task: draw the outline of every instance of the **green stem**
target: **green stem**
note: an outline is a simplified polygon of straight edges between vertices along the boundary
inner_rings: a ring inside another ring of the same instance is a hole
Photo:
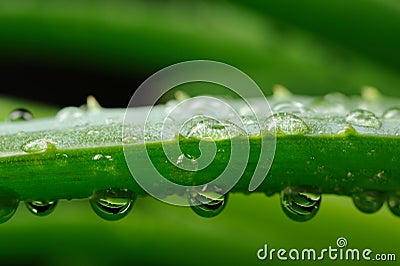
[[[190,171],[181,169],[169,161],[164,149],[177,143],[184,154],[188,154],[195,158],[200,155],[199,142],[203,139],[179,137],[163,142],[159,138],[160,129],[155,122],[146,138],[140,135],[141,125],[123,125],[117,120],[123,118],[124,109],[105,109],[89,105],[88,112],[75,107],[72,112],[83,112],[83,119],[88,119],[85,124],[68,124],[69,120],[63,120],[61,129],[58,121],[63,114],[71,112],[70,107],[60,111],[56,118],[35,120],[23,122],[5,123],[1,127],[4,132],[16,132],[12,134],[3,134],[0,144],[0,186],[13,190],[24,200],[42,199],[87,198],[96,190],[111,188],[127,188],[138,194],[145,194],[143,190],[136,182],[129,171],[123,148],[128,148],[135,158],[135,167],[145,166],[149,157],[153,166],[165,178],[175,183],[188,186],[204,184],[214,179],[223,172],[231,158],[230,153],[233,139],[221,137],[214,140],[217,148],[217,152],[211,164],[199,171]],[[400,109],[391,107],[399,100],[382,97],[373,89],[367,89],[361,97],[347,97],[335,94],[320,98],[294,96],[277,94],[268,101],[273,105],[282,107],[282,103],[297,103],[319,111],[310,114],[279,112],[274,116],[277,136],[275,157],[268,175],[257,191],[271,195],[281,191],[288,186],[311,186],[323,193],[350,195],[360,191],[378,191],[386,193],[400,191],[400,167],[398,124]],[[265,166],[268,162],[259,162],[261,150],[261,139],[264,138],[267,148],[271,148],[271,132],[264,129],[261,134],[235,137],[239,154],[243,154],[243,161],[249,154],[249,160],[242,176],[237,184],[233,187],[232,192],[248,193],[249,184],[257,165]],[[375,112],[355,113],[361,116],[354,121],[354,112],[347,113],[358,105]],[[135,139],[127,144],[122,144],[124,130],[130,132]],[[128,110],[138,117],[143,116],[143,108],[135,108]],[[161,118],[167,107],[161,105],[154,109]],[[150,177],[154,173],[149,169],[143,169],[141,178]],[[335,113],[329,105],[329,101],[337,105]],[[104,122],[114,114],[114,123]],[[229,100],[230,106],[237,106],[238,102]],[[250,144],[250,153],[245,147],[248,140]],[[272,122],[270,117],[262,123]],[[341,99],[341,104],[337,104],[337,99]],[[390,112],[384,112],[389,108]]]

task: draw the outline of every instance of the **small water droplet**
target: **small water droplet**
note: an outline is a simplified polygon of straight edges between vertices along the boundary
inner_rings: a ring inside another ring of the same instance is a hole
[[[392,107],[388,109],[382,114],[382,116],[383,118],[388,120],[393,119],[400,119],[400,107]]]
[[[0,189],[0,224],[3,223],[7,221],[13,216],[17,209],[19,204],[19,198],[17,194],[13,191],[7,189],[1,188]]]
[[[26,205],[29,211],[34,214],[38,216],[46,216],[53,212],[57,204],[57,200],[52,200],[38,201],[34,200],[34,201],[25,202]]]
[[[110,188],[105,190],[97,191],[94,193],[90,199],[90,203],[92,208],[97,215],[106,220],[111,221],[119,220],[125,217],[129,212],[132,208],[134,204],[136,199],[136,195],[131,191],[127,189],[114,189]]]
[[[389,178],[389,174],[388,171],[382,170],[378,172],[373,178],[374,181],[379,184],[385,184],[387,183]]]
[[[55,148],[55,146],[51,141],[47,139],[42,138],[40,139],[31,140],[25,143],[21,146],[21,150],[25,151],[23,152],[32,153],[43,152],[47,150],[49,148]]]
[[[343,114],[346,110],[344,104],[347,100],[347,97],[342,94],[329,94],[321,98],[315,98],[311,103],[311,105],[317,114],[321,115],[327,115],[329,116],[335,114]]]
[[[238,136],[245,136],[247,135],[245,131],[234,123],[227,121],[221,121],[205,116],[195,116],[184,123],[180,130],[181,135],[187,138],[193,138],[204,139],[208,138],[214,140],[225,139],[232,138]]]
[[[346,176],[345,181],[354,181],[355,174],[353,172],[349,171]]]
[[[197,214],[202,217],[209,218],[214,217],[221,213],[225,207],[228,199],[228,194],[222,195],[219,188],[209,189],[206,184],[202,189],[194,188],[189,191],[189,196],[188,200],[191,207],[193,211]]]
[[[376,117],[374,113],[366,110],[358,109],[349,113],[346,117],[346,121],[351,124],[357,126],[365,127],[370,128],[380,128],[382,124],[378,117]]]
[[[56,153],[56,162],[59,167],[65,167],[67,166],[69,162],[68,161],[69,157],[68,154],[62,153]]]
[[[66,126],[79,126],[87,124],[87,122],[85,118],[84,119],[85,111],[78,107],[65,107],[58,112],[56,116],[61,125]]]
[[[138,142],[138,139],[136,137],[132,136],[128,136],[124,137],[122,141],[124,145],[125,144],[133,144]]]
[[[393,214],[400,217],[400,192],[392,192],[391,194],[390,192],[387,203],[390,210]]]
[[[302,114],[309,113],[313,113],[313,111],[302,104],[302,103],[294,101],[282,101],[284,102],[280,102],[274,105],[273,110],[276,113],[295,113]]]
[[[93,160],[99,160],[104,156],[101,154],[96,154],[93,158]]]
[[[307,221],[314,217],[318,211],[321,201],[321,194],[314,192],[312,188],[296,187],[288,187],[281,192],[281,205],[284,212],[288,217],[295,221],[302,222]]]
[[[383,206],[385,199],[385,194],[381,192],[373,191],[364,191],[353,194],[353,201],[358,210],[365,213],[372,213],[376,212]]]
[[[14,122],[21,121],[28,121],[32,119],[33,119],[33,117],[32,113],[28,110],[23,108],[19,108],[14,110],[9,114],[9,120]]]
[[[357,135],[358,133],[354,127],[350,126],[346,126],[342,129],[340,129],[340,130],[336,132],[336,134],[346,136],[353,135]]]
[[[110,155],[109,155],[98,154],[94,155],[92,159],[95,161],[103,160],[107,160],[112,161],[113,159],[114,158]]]
[[[310,130],[307,124],[299,117],[290,113],[278,113],[271,116],[266,119],[264,124],[267,132],[279,134],[294,135],[301,135],[309,133]]]
[[[182,169],[189,171],[197,171],[198,169],[198,164],[197,160],[194,157],[189,154],[182,154],[177,158],[176,165]]]
[[[107,125],[114,125],[116,122],[114,119],[109,117],[108,119],[107,117],[105,121]]]
[[[89,130],[87,133],[87,135],[92,136],[100,135],[98,134],[101,133],[97,130]]]

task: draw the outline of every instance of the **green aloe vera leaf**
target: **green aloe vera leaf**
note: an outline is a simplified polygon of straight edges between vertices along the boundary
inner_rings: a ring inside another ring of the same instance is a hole
[[[56,62],[58,66],[63,65],[84,66],[95,69],[118,72],[122,75],[146,77],[155,70],[180,61],[195,59],[210,59],[228,63],[247,73],[267,92],[273,84],[280,83],[292,88],[297,92],[319,94],[338,90],[354,94],[358,88],[367,84],[383,88],[385,93],[393,95],[399,94],[393,85],[400,82],[398,75],[389,69],[375,64],[343,49],[335,49],[315,41],[313,37],[295,29],[282,32],[276,28],[274,22],[259,14],[230,5],[213,3],[151,2],[115,2],[111,4],[104,1],[95,2],[77,1],[32,1],[2,1],[0,8],[0,33],[2,37],[0,53],[2,57],[13,61]],[[337,53],[345,55],[337,58]]]
[[[28,264],[34,262],[39,264],[64,265],[68,263],[80,263],[84,261],[86,265],[112,265],[116,262],[130,264],[163,264],[186,265],[190,260],[193,265],[203,265],[207,260],[209,265],[230,265],[239,263],[249,265],[259,265],[260,261],[256,260],[256,251],[265,244],[275,248],[310,248],[323,249],[330,245],[334,246],[337,238],[343,236],[347,238],[351,248],[370,248],[377,252],[396,252],[397,248],[396,236],[399,232],[397,224],[399,219],[391,215],[386,207],[378,213],[370,216],[357,211],[349,198],[334,196],[324,196],[319,214],[310,222],[303,224],[294,223],[283,214],[279,205],[279,198],[275,196],[268,198],[258,192],[248,197],[234,192],[223,214],[212,220],[199,218],[188,208],[179,208],[161,203],[149,197],[140,197],[131,214],[121,221],[110,223],[97,218],[86,201],[61,201],[58,209],[51,215],[45,218],[34,216],[21,206],[11,220],[0,227],[0,233],[3,237],[0,252],[4,263],[15,264]],[[30,105],[25,102],[19,102],[11,108],[23,107],[30,110]],[[176,246],[185,246],[186,251],[182,253]],[[297,265],[308,265],[309,262],[297,261]],[[2,113],[9,113],[8,108],[0,108]],[[363,261],[358,262],[352,261],[353,265],[363,265]],[[25,171],[20,176],[27,176]],[[23,249],[25,256],[20,256]]]
[[[2,166],[0,170],[0,185],[16,192],[21,200],[34,199],[39,197],[53,199],[87,198],[96,190],[112,187],[127,188],[138,194],[143,194],[142,190],[133,179],[128,169],[123,151],[123,133],[128,133],[130,142],[125,144],[138,160],[138,165],[146,165],[147,155],[151,158],[151,163],[166,179],[182,185],[200,185],[213,180],[223,171],[230,159],[231,139],[223,136],[215,141],[218,151],[211,164],[202,170],[193,172],[181,169],[169,162],[162,147],[173,145],[178,141],[183,152],[194,157],[199,156],[199,143],[201,139],[183,137],[175,131],[165,143],[160,140],[162,125],[154,120],[145,136],[141,131],[143,127],[133,122],[123,125],[122,120],[125,113],[124,109],[97,108],[85,110],[81,108],[68,107],[59,112],[55,118],[37,119],[20,123],[5,122],[1,125],[0,162]],[[260,155],[260,141],[263,137],[268,145],[274,132],[268,132],[268,128],[273,120],[276,125],[276,152],[270,172],[258,191],[273,194],[282,190],[288,186],[315,186],[319,192],[351,195],[360,191],[371,191],[392,192],[400,189],[398,164],[400,159],[398,153],[399,137],[398,120],[399,110],[396,106],[398,99],[379,96],[376,91],[369,89],[362,96],[347,97],[339,94],[331,94],[324,97],[289,96],[282,98],[275,96],[270,98],[270,103],[275,111],[274,120],[267,116],[261,126],[264,128],[261,135],[239,136],[235,137],[241,153],[245,153],[245,144],[249,139],[250,147],[249,161],[243,175],[232,191],[247,193],[249,184]],[[287,106],[287,102],[297,106],[307,106],[307,112],[299,113],[295,110],[280,112],[280,108]],[[161,120],[168,109],[165,105],[158,105],[153,110]],[[137,117],[143,116],[143,112],[147,107],[127,109]],[[81,117],[64,119],[63,114],[71,112],[80,112]],[[231,106],[240,109],[240,103],[235,100],[228,100]],[[144,169],[143,174],[151,175],[151,169]],[[168,106],[178,103],[172,100]],[[29,179],[24,175],[29,172]]]

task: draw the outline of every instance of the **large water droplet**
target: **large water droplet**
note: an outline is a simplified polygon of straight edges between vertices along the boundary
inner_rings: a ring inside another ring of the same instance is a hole
[[[54,145],[50,140],[43,138],[39,139],[31,140],[25,143],[21,146],[21,150],[25,151],[23,152],[32,153],[43,152],[50,147],[54,147]]]
[[[321,201],[321,194],[314,192],[310,188],[296,187],[288,187],[281,192],[281,205],[284,212],[288,217],[295,221],[302,222],[307,221],[314,217],[318,211]]]
[[[382,124],[378,117],[376,117],[374,113],[366,110],[358,109],[349,113],[346,117],[346,121],[351,124],[357,126],[372,128],[380,128]]]
[[[34,200],[34,201],[25,202],[26,205],[29,211],[34,214],[38,216],[46,216],[53,212],[57,204],[57,200],[50,200],[38,201]]]
[[[16,211],[18,207],[19,202],[19,198],[17,194],[14,192],[7,189],[0,188],[0,224],[5,222],[9,220],[14,214]]]
[[[14,110],[9,114],[9,120],[14,122],[21,121],[28,121],[34,118],[31,112],[26,109],[22,108],[19,108]]]
[[[114,189],[110,188],[105,190],[97,191],[94,193],[90,199],[90,203],[92,208],[97,215],[106,220],[111,221],[119,220],[125,217],[129,212],[132,208],[134,204],[136,199],[136,195],[128,189]]]
[[[234,123],[227,121],[221,121],[205,116],[195,116],[184,123],[180,130],[181,135],[187,138],[193,138],[204,139],[208,138],[214,140],[225,139],[232,138],[238,136],[247,136],[246,131],[245,131]]]
[[[387,202],[389,208],[391,212],[395,215],[400,217],[400,191],[398,192],[393,192],[389,194]]]
[[[217,188],[211,189],[207,188],[205,185],[202,189],[194,188],[189,191],[189,196],[188,200],[191,207],[193,211],[197,214],[202,217],[209,218],[214,217],[221,213],[225,207],[226,203],[228,199],[228,194],[223,195]]]
[[[400,107],[392,107],[388,109],[382,114],[382,117],[385,119],[400,119]]]
[[[368,213],[372,213],[376,212],[383,206],[385,199],[385,194],[381,192],[373,191],[364,191],[353,194],[353,201],[355,205],[361,212]]]
[[[310,130],[307,124],[299,117],[290,113],[278,113],[271,116],[266,119],[264,124],[267,132],[279,134],[294,135],[300,135],[307,134]]]

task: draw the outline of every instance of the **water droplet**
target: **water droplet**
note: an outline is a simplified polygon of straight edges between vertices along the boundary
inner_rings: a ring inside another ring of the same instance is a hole
[[[338,94],[334,93],[336,94],[329,94],[321,98],[316,98],[312,101],[310,105],[311,105],[317,114],[322,115],[327,115],[329,116],[335,114],[343,114],[346,110],[346,106],[345,108],[344,104],[347,100],[347,97],[342,94]]]
[[[181,101],[169,101],[167,105],[166,111],[166,115],[181,124],[197,116],[210,117],[219,120],[226,120],[233,121],[237,116],[235,109],[228,105],[224,99],[219,99],[214,97],[206,96],[198,96],[190,98]]]
[[[100,135],[98,134],[101,133],[97,130],[89,130],[87,133],[87,135],[92,136]]]
[[[304,106],[302,103],[294,101],[285,101],[277,103],[273,108],[273,111],[277,113],[285,113],[283,112],[290,113],[296,113],[303,114],[308,113],[312,113],[314,112],[310,109]]]
[[[267,118],[264,124],[267,132],[279,134],[294,135],[300,135],[307,134],[310,130],[307,124],[299,117],[289,113],[279,113]]]
[[[353,135],[357,135],[358,133],[354,127],[350,126],[346,126],[342,129],[340,129],[340,130],[336,132],[336,134],[346,136]]]
[[[24,152],[31,153],[43,152],[47,150],[49,148],[55,148],[54,144],[49,140],[47,139],[41,138],[43,139],[37,139],[29,141],[25,143],[21,146],[21,148]]]
[[[101,154],[96,154],[93,158],[93,160],[99,160],[104,156]]]
[[[134,204],[136,199],[136,195],[128,189],[114,189],[110,188],[105,190],[97,191],[94,193],[90,199],[90,203],[92,208],[97,215],[106,220],[111,221],[119,220],[125,217],[129,212],[132,208]]]
[[[392,119],[400,119],[400,107],[393,107],[388,109],[383,113],[382,117],[387,120]]]
[[[314,217],[318,211],[321,201],[321,194],[314,192],[310,188],[298,187],[288,187],[281,192],[281,205],[284,212],[288,217],[295,221],[302,222],[307,221]]]
[[[193,138],[204,139],[208,138],[214,140],[225,139],[232,138],[238,136],[245,136],[247,135],[245,131],[234,123],[227,121],[221,121],[205,116],[195,116],[184,123],[180,130],[181,135],[187,138]]]
[[[182,154],[177,158],[176,165],[180,168],[189,171],[197,171],[198,169],[198,163],[196,159],[192,156],[189,154]]]
[[[107,125],[114,125],[116,122],[113,118],[109,117],[108,118],[107,117],[105,121]]]
[[[215,188],[213,189],[209,189],[206,184],[202,189],[194,188],[189,191],[189,196],[188,200],[191,207],[193,211],[197,214],[202,217],[209,218],[214,217],[221,213],[225,207],[226,203],[228,199],[228,194],[223,195],[220,193],[220,189]]]
[[[355,178],[355,174],[352,172],[350,170],[342,180],[344,182],[354,182]]]
[[[388,171],[382,170],[378,172],[373,178],[374,181],[379,184],[385,184],[387,183],[389,178],[389,174]]]
[[[124,145],[125,144],[133,144],[138,142],[138,139],[136,137],[132,136],[128,136],[124,137],[122,141]]]
[[[393,214],[400,217],[400,192],[392,192],[394,193],[390,193],[388,199],[387,203],[390,210]]]
[[[38,216],[46,216],[53,212],[57,204],[57,200],[53,200],[37,201],[36,200],[34,201],[25,202],[26,205],[29,211],[34,214]]]
[[[56,116],[61,125],[66,126],[79,126],[87,124],[87,122],[85,118],[84,119],[85,111],[78,107],[65,107],[58,112]]]
[[[65,167],[67,166],[69,162],[69,158],[68,154],[62,153],[56,153],[56,162],[59,167]]]
[[[373,213],[378,211],[382,206],[385,200],[385,194],[381,192],[373,191],[364,191],[357,193],[353,194],[353,201],[355,205],[361,212],[368,213]]]
[[[14,110],[9,114],[9,120],[14,122],[21,121],[28,121],[34,118],[31,112],[26,109],[22,108],[19,108]]]
[[[1,188],[0,189],[0,224],[5,222],[9,220],[14,214],[16,211],[18,207],[19,202],[19,198],[17,194],[13,191],[7,189]]]
[[[357,126],[372,128],[380,128],[381,126],[381,121],[376,117],[374,113],[366,110],[358,109],[349,113],[346,117],[346,121],[351,124]]]
[[[95,161],[103,160],[107,160],[112,161],[113,159],[114,158],[110,155],[109,155],[98,154],[94,155],[92,159]]]

